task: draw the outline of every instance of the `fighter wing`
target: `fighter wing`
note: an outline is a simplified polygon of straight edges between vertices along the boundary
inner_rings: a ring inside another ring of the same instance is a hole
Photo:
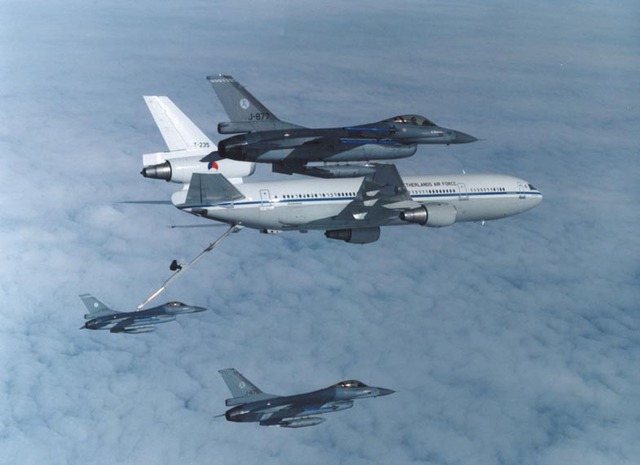
[[[325,420],[316,416],[327,413],[350,408],[353,406],[353,402],[349,400],[329,400],[325,399],[321,400],[317,399],[301,403],[294,403],[269,411],[264,411],[261,419],[260,424],[264,426],[277,426],[297,428],[297,427],[312,426],[320,423]]]
[[[304,407],[293,405],[295,404],[287,404],[289,405],[279,406],[273,409],[273,411],[265,411],[260,420],[260,425],[265,426],[278,426],[282,424],[284,420],[294,418],[303,414],[304,410]]]
[[[244,149],[250,159],[255,159],[268,152],[275,150],[292,150],[292,153],[295,157],[296,151],[307,151],[311,149],[315,151],[323,150],[325,146],[329,146],[325,137],[311,136],[313,137],[279,138],[267,139],[252,143],[247,145]]]
[[[249,144],[242,148],[249,160],[262,161],[271,162],[284,159],[292,160],[313,161],[321,160],[347,151],[353,149],[355,145],[349,145],[340,143],[339,139],[335,137],[319,136],[306,137],[285,138],[265,140]]]
[[[313,130],[309,130],[306,135],[299,135],[283,136],[281,131],[271,137],[266,137],[246,145],[242,148],[252,159],[272,150],[292,150],[288,157],[293,158],[324,159],[334,154],[338,154],[352,150],[357,146],[370,145],[378,145],[390,147],[402,147],[407,146],[389,138],[369,137],[366,133],[357,137],[345,136],[342,132],[337,130],[329,133],[325,132],[321,135],[313,134]]]
[[[311,137],[299,145],[317,150],[323,150],[330,152],[340,153],[351,149],[355,146],[370,145],[379,145],[401,147],[406,145],[388,138],[367,137],[367,135],[362,135],[358,137],[344,136],[338,133],[317,137]]]
[[[410,157],[415,153],[418,147],[414,144],[403,144],[390,139],[382,139],[363,137],[344,137],[336,135],[327,136],[297,148],[286,158],[313,161],[354,161],[387,160]]]
[[[318,220],[318,224],[322,223],[323,227],[331,228],[342,227],[353,227],[355,222],[358,227],[377,226],[397,219],[400,210],[419,207],[419,203],[412,200],[405,185],[394,164],[371,164],[374,172],[365,176],[357,194],[354,200],[345,207],[338,215],[327,220]]]
[[[155,331],[156,327],[155,324],[148,322],[144,322],[138,321],[134,318],[125,318],[112,327],[110,330],[111,333],[119,333],[132,334],[152,332]]]

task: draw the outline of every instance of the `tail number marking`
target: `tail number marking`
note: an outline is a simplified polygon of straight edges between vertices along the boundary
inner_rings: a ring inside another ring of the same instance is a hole
[[[269,120],[270,118],[270,113],[263,112],[259,112],[257,113],[250,113],[249,117],[249,121],[262,121]]]

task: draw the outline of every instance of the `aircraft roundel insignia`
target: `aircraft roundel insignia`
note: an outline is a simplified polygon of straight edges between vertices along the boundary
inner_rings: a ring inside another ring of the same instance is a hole
[[[218,164],[214,161],[215,162],[209,162],[208,167],[208,169],[213,169],[218,170],[219,168]]]
[[[250,105],[249,101],[245,98],[242,98],[239,103],[241,108],[246,110],[247,109],[248,109]]]
[[[240,389],[244,389],[246,386],[246,384],[245,383],[241,381],[238,386],[239,386]]]

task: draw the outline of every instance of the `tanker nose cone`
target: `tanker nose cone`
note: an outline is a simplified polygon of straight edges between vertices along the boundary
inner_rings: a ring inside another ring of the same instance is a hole
[[[532,204],[533,202],[532,208],[536,206],[541,203],[543,199],[543,195],[541,194],[532,199]]]
[[[455,138],[454,139],[453,143],[459,144],[466,143],[471,143],[477,141],[478,139],[472,136],[458,131],[454,131]]]

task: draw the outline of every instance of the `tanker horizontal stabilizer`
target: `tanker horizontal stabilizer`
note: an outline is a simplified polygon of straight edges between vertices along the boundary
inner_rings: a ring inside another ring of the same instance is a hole
[[[207,174],[193,173],[185,201],[184,207],[188,207],[214,205],[239,200],[244,198],[243,194],[221,174]]]

